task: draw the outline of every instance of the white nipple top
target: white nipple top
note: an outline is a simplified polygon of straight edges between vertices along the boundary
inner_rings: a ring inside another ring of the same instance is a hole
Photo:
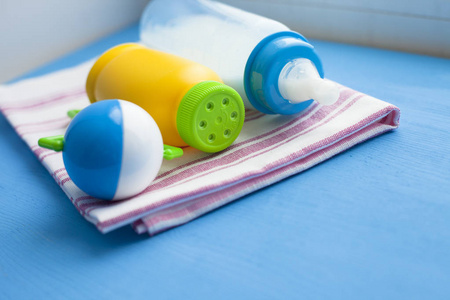
[[[313,99],[323,105],[332,105],[338,100],[340,92],[339,91],[339,87],[334,83],[330,81],[322,79],[313,63],[309,59],[303,58],[299,58],[288,63],[283,69],[280,74],[278,84],[281,95],[286,99],[293,103],[298,103],[312,99]]]

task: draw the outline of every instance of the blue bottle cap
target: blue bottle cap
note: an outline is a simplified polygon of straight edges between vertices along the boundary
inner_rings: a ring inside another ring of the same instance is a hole
[[[252,105],[258,110],[267,114],[281,114],[286,115],[298,113],[308,107],[314,100],[310,100],[299,103],[292,103],[281,96],[278,86],[278,81],[280,73],[287,63],[298,58],[305,58],[311,60],[317,69],[321,79],[324,75],[322,65],[319,57],[315,51],[313,46],[300,34],[292,31],[286,31],[273,34],[263,39],[253,50],[246,64],[244,76],[244,86],[247,97]]]

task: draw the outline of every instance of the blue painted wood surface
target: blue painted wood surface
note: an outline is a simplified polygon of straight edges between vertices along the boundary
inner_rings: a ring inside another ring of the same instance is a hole
[[[245,197],[192,222],[151,238],[137,235],[129,226],[104,235],[81,217],[51,177],[1,115],[0,124],[0,299],[326,299],[447,299],[450,294],[450,110],[450,60],[435,58],[320,41],[313,41],[323,59],[328,77],[356,89],[397,105],[402,111],[400,128],[357,146],[307,171]],[[137,27],[134,26],[57,61],[21,78],[37,76],[79,63],[118,43],[137,40]]]

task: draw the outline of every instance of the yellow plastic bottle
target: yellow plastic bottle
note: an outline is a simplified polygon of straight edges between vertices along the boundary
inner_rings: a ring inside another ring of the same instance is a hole
[[[138,44],[124,44],[112,48],[104,53],[96,62],[89,73],[86,84],[87,93],[91,102],[109,99],[121,99],[130,101],[142,107],[153,117],[160,129],[165,144],[179,147],[190,146],[206,152],[218,152],[228,147],[238,136],[243,126],[245,111],[242,99],[236,91],[223,83],[220,77],[212,70],[202,65],[186,59],[166,53],[150,49]]]

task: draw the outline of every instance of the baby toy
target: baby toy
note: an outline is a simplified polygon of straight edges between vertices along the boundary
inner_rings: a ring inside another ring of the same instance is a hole
[[[58,151],[62,151],[64,164],[68,174],[76,186],[88,194],[99,199],[112,200],[119,200],[127,198],[142,192],[154,179],[160,169],[163,158],[170,159],[181,156],[183,152],[180,148],[163,145],[161,134],[157,125],[151,116],[139,106],[127,101],[115,99],[103,101],[90,105],[79,112],[74,110],[69,112],[69,116],[74,116],[67,129],[64,136],[47,137],[39,139],[38,144],[42,147]]]

